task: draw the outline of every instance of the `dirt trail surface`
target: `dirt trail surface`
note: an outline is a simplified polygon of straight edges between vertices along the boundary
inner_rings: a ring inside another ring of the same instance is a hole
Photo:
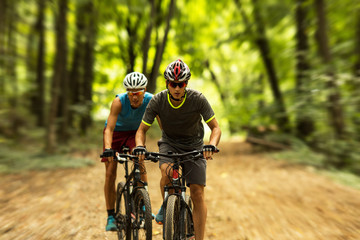
[[[360,191],[339,185],[324,177],[314,173],[311,169],[269,159],[260,154],[252,153],[250,147],[243,143],[228,143],[220,145],[221,151],[214,160],[209,162],[206,192],[206,201],[208,208],[208,215],[206,229],[206,239],[255,240],[323,240],[360,240]],[[98,153],[93,152],[92,156],[96,162],[94,166],[81,169],[73,169],[23,173],[23,174],[0,176],[0,239],[116,239],[116,234],[105,232],[106,214],[103,194],[104,168],[97,158]],[[157,164],[147,163],[150,195],[154,214],[160,206],[159,172]],[[153,240],[161,239],[162,227],[153,223]],[[123,177],[123,167],[118,168],[118,179]],[[155,146],[149,146],[150,150],[156,151]]]

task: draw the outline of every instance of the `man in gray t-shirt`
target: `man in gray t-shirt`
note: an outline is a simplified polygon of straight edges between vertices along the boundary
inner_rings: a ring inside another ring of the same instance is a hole
[[[207,211],[204,199],[204,188],[206,184],[206,160],[211,159],[220,140],[221,135],[221,131],[213,110],[204,95],[196,90],[186,89],[186,87],[191,75],[190,70],[186,64],[179,59],[169,64],[164,73],[167,89],[155,95],[150,101],[146,109],[141,123],[135,137],[136,147],[133,152],[142,159],[144,157],[146,133],[156,117],[162,130],[162,138],[158,141],[159,148],[159,152],[164,153],[171,151],[176,153],[180,153],[193,150],[202,150],[204,145],[203,139],[204,135],[202,120],[203,118],[211,130],[209,145],[205,145],[204,158],[206,159],[196,161],[196,164],[192,162],[186,162],[183,171],[183,175],[186,176],[186,182],[190,189],[190,193],[194,207],[193,216],[195,232],[195,239],[200,240],[204,238],[205,226]],[[160,168],[162,176],[160,183],[163,198],[164,196],[163,187],[169,183],[167,173],[169,164],[169,159],[160,158]],[[162,224],[164,211],[162,205],[155,219],[157,223]]]

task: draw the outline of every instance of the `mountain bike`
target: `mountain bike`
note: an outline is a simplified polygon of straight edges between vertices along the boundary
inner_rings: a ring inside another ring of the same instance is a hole
[[[114,158],[118,163],[123,164],[125,172],[125,182],[122,181],[118,183],[116,194],[115,217],[117,228],[118,239],[135,240],[148,240],[152,239],[152,215],[150,199],[147,189],[147,183],[143,182],[140,177],[141,173],[141,168],[138,157],[129,154],[129,148],[123,146],[121,154],[117,153]],[[133,163],[133,167],[130,171],[129,162]],[[154,159],[153,162],[158,161]]]
[[[179,240],[194,239],[194,227],[192,213],[192,202],[190,196],[186,195],[186,189],[185,176],[182,175],[182,163],[189,161],[195,161],[203,158],[202,149],[188,152],[177,154],[179,153],[168,152],[167,154],[154,152],[145,152],[145,159],[156,161],[161,157],[172,158],[174,163],[168,166],[172,169],[170,179],[170,185],[164,187],[164,200],[163,204],[164,210],[163,239],[168,240]]]

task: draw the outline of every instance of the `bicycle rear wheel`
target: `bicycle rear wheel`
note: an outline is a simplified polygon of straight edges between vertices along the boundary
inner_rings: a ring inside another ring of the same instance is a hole
[[[175,195],[170,195],[168,198],[166,205],[166,212],[165,219],[164,232],[165,240],[179,240],[180,238],[180,229],[179,225],[180,221],[180,204],[179,197]]]
[[[152,238],[152,215],[150,199],[147,191],[143,188],[140,188],[136,190],[134,205],[133,217],[134,217],[132,225],[133,225],[133,239],[136,240],[151,240]]]
[[[124,182],[120,182],[117,186],[116,201],[116,207],[115,212],[116,224],[118,229],[117,231],[118,239],[121,240],[131,240],[131,232],[129,218],[127,217],[130,212],[130,210],[128,204],[127,191],[125,187],[125,183]]]

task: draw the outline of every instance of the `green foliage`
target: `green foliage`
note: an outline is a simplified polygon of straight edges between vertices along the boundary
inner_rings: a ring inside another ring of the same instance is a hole
[[[318,172],[324,175],[333,179],[333,180],[345,185],[347,185],[357,189],[360,189],[360,177],[357,175],[355,175],[351,172],[341,170],[337,170],[333,169],[332,170],[324,171],[321,170]]]
[[[329,139],[326,141],[322,141],[317,143],[317,147],[326,157],[326,163],[325,161],[326,166],[349,171],[354,173],[360,175],[360,143],[356,141],[348,139],[347,140],[333,139]]]
[[[284,144],[291,147],[291,151],[286,151],[275,153],[272,156],[277,159],[282,159],[291,162],[314,166],[318,168],[331,170],[340,169],[343,171],[359,175],[360,177],[360,143],[353,140],[342,140],[331,138],[327,138],[327,140],[323,142],[324,136],[313,136],[311,145],[310,145],[299,139],[291,135],[275,133],[266,135],[265,139],[270,141]]]
[[[345,169],[339,170],[334,169],[336,168],[323,168],[322,164],[327,160],[325,155],[313,152],[309,147],[303,145],[302,147],[300,146],[295,147],[294,149],[290,151],[278,152],[269,154],[269,156],[277,160],[285,161],[290,163],[303,165],[304,166],[309,166],[311,170],[315,171],[318,173],[328,177],[339,183],[350,186],[354,188],[360,189],[360,179],[359,175],[354,174],[353,172]]]
[[[284,151],[272,153],[271,156],[276,159],[280,159],[285,160],[289,162],[300,164],[304,164],[320,168],[324,167],[326,161],[326,157],[322,154],[314,152],[306,143],[295,137],[290,135],[282,134],[278,134],[274,133],[276,134],[271,134],[265,137],[267,140],[279,143],[283,143],[287,146],[291,146],[291,150]]]
[[[305,140],[320,153],[314,153],[307,145],[297,141],[290,135],[283,136],[275,141],[291,143],[298,155],[298,159],[306,159],[318,166],[334,166],[358,173],[360,155],[358,143],[360,132],[358,125],[360,96],[358,90],[360,80],[354,76],[355,64],[359,57],[355,50],[358,44],[356,38],[358,29],[356,17],[359,13],[360,5],[349,0],[339,1],[330,0],[326,2],[326,17],[328,25],[329,46],[332,58],[328,65],[324,65],[319,57],[317,44],[315,40],[317,23],[313,1],[304,1],[308,14],[306,18],[309,50],[305,57],[309,60],[310,69],[305,72],[306,84],[300,87],[296,86],[296,33],[295,10],[297,2],[292,0],[258,1],[258,7],[264,20],[264,26],[269,44],[269,56],[272,60],[293,132],[295,136],[296,119],[300,116],[311,117],[315,124],[315,131]],[[224,133],[243,134],[245,129],[261,126],[279,128],[275,123],[279,116],[264,63],[255,41],[258,37],[254,31],[253,1],[249,0],[202,0],[196,1],[178,0],[157,79],[157,92],[165,88],[162,73],[167,64],[177,58],[181,58],[191,67],[192,77],[188,87],[197,89],[205,94],[213,106]],[[95,5],[96,12],[89,18],[96,18],[97,39],[95,49],[95,79],[92,85],[93,100],[92,117],[101,122],[94,131],[89,131],[93,136],[86,138],[78,137],[81,132],[79,117],[88,113],[88,104],[83,102],[70,106],[70,110],[78,115],[69,131],[73,140],[67,145],[59,147],[58,151],[65,154],[76,150],[74,146],[83,151],[101,145],[101,141],[95,135],[100,137],[105,119],[108,115],[110,105],[116,94],[123,92],[122,81],[128,70],[130,49],[135,56],[134,71],[143,71],[143,41],[150,22],[154,23],[151,37],[146,73],[150,72],[157,46],[163,36],[170,0],[164,1],[156,0],[157,12],[156,19],[150,19],[151,7],[148,0],[70,0],[68,8],[68,33],[69,59],[75,49],[77,6],[91,2]],[[0,58],[0,118],[0,142],[12,145],[13,139],[26,139],[33,148],[42,148],[41,142],[44,135],[44,128],[39,129],[35,127],[34,114],[29,111],[31,98],[34,94],[36,74],[35,66],[28,67],[29,63],[36,63],[38,36],[34,35],[38,11],[37,2],[33,1],[14,1],[14,12],[7,11],[18,16],[12,28],[16,46],[16,53],[11,53],[6,42],[9,32],[1,32],[4,28],[0,28],[0,46],[2,54]],[[45,69],[45,95],[46,103],[50,103],[51,95],[52,63],[55,51],[55,19],[57,12],[57,1],[46,1],[45,20]],[[329,78],[327,72],[330,68],[333,72],[336,86],[340,93],[340,102],[343,109],[347,135],[346,140],[336,140],[328,113],[328,108],[332,106],[327,97],[333,92],[328,88]],[[10,67],[4,63],[13,61],[16,65],[16,77],[9,73]],[[150,135],[159,136],[160,130],[154,126]],[[31,157],[38,159],[43,158],[32,152]],[[86,39],[84,34],[79,41],[84,43]]]
[[[94,164],[94,160],[89,158],[77,158],[67,154],[62,154],[48,155],[21,150],[14,148],[10,149],[0,145],[0,173],[18,173],[23,171],[38,170],[47,170],[61,168],[75,168],[87,166]]]

